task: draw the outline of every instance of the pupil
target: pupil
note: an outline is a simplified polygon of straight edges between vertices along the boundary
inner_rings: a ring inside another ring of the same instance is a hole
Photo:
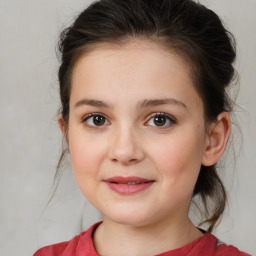
[[[166,118],[163,116],[158,116],[154,118],[154,121],[155,125],[160,126],[164,125],[166,122]]]
[[[103,125],[105,121],[105,118],[102,116],[94,116],[93,121],[95,125]]]

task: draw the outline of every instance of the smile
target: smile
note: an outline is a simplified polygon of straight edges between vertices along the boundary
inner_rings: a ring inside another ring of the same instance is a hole
[[[109,178],[105,180],[104,180],[110,189],[119,194],[124,195],[129,195],[137,193],[142,191],[150,187],[155,181],[156,180],[151,180],[138,177],[130,176],[132,177],[126,177],[117,176]]]

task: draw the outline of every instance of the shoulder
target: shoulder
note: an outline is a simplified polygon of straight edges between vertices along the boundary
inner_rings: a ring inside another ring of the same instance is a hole
[[[213,235],[209,233],[208,232],[205,236],[206,240],[205,238],[204,244],[202,249],[204,250],[201,250],[209,253],[205,255],[224,256],[250,256],[250,255],[246,253],[239,250],[239,249],[232,245],[227,245],[226,243],[222,242],[219,240]]]
[[[92,235],[94,231],[101,222],[98,222],[91,227],[87,230],[76,236],[72,239],[69,241],[67,241],[47,246],[42,248],[35,252],[33,256],[79,256],[81,251],[85,252],[88,251],[88,255],[95,255],[93,251],[94,251],[94,249],[92,239]]]
[[[86,235],[86,231],[84,232],[83,232],[79,235],[73,238],[72,240],[55,244],[44,247],[35,252],[36,253],[32,256],[70,256],[77,255],[73,253],[76,249],[80,240]]]
[[[250,255],[246,253],[241,251],[237,248],[234,246],[219,242],[220,243],[222,243],[218,246],[217,247],[217,254],[215,255],[222,256],[250,256]]]

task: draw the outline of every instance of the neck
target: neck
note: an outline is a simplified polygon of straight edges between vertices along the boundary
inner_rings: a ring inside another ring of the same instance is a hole
[[[125,256],[127,255],[142,256],[155,255],[178,248],[186,244],[190,243],[196,239],[201,237],[202,233],[192,224],[188,217],[183,219],[182,221],[168,218],[159,222],[152,223],[148,225],[140,226],[123,225],[112,221],[105,217],[103,218],[103,222],[96,230],[93,238],[95,247],[97,251],[100,255],[113,256],[121,255]]]

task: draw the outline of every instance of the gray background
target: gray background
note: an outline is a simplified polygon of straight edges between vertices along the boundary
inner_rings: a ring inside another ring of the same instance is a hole
[[[0,118],[1,122],[0,131],[0,170],[1,174],[0,185],[0,254],[6,256],[25,256],[32,255],[35,250],[44,245],[69,239],[88,227],[95,221],[99,219],[99,215],[84,199],[76,187],[72,174],[68,165],[64,173],[55,197],[48,208],[44,211],[48,199],[51,194],[51,188],[56,166],[61,149],[61,135],[58,129],[56,114],[59,104],[57,78],[56,74],[58,63],[55,54],[55,49],[59,32],[73,21],[73,17],[91,1],[79,0],[33,0],[0,0],[0,66]],[[201,0],[200,2],[215,10],[222,18],[227,26],[234,34],[237,40],[238,56],[236,66],[240,75],[240,90],[237,102],[240,107],[236,111],[237,120],[243,132],[243,138],[234,128],[234,145],[236,157],[232,157],[233,151],[226,157],[225,168],[221,169],[229,192],[230,203],[222,222],[216,233],[225,242],[234,244],[241,249],[256,255],[256,226],[255,222],[256,210],[256,174],[255,170],[256,162],[256,88],[255,84],[256,78],[255,66],[256,54],[256,0]],[[244,144],[240,147],[242,139]]]

